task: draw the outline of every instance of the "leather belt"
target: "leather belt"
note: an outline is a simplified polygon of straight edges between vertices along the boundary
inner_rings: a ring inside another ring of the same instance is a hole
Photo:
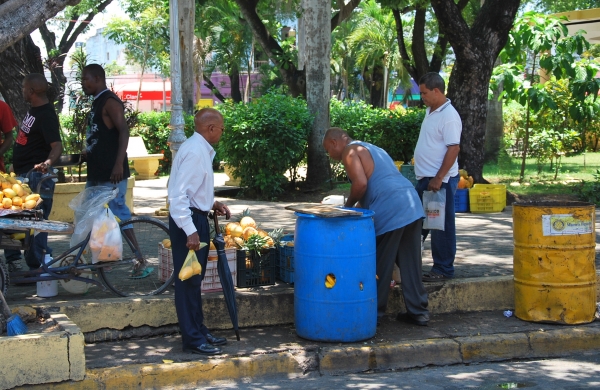
[[[207,211],[203,211],[194,207],[190,207],[190,209],[193,213],[200,214],[206,216],[208,216],[209,212]]]

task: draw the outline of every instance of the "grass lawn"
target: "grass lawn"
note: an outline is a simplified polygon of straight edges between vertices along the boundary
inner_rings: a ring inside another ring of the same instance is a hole
[[[522,183],[518,183],[521,163],[520,159],[506,157],[497,164],[486,164],[482,172],[485,179],[494,184],[505,184],[509,191],[521,197],[541,197],[545,196],[573,198],[577,196],[575,189],[583,180],[587,182],[594,181],[594,175],[600,168],[600,153],[586,153],[588,154],[563,158],[556,180],[554,180],[555,169],[550,169],[550,163],[544,165],[539,173],[535,159],[526,160],[525,179]],[[350,189],[350,183],[341,183],[336,185],[336,190],[341,192],[348,193]]]
[[[518,195],[524,196],[533,195],[537,196],[558,195],[576,196],[575,188],[582,181],[594,181],[594,175],[600,167],[600,153],[585,153],[587,154],[570,157],[563,157],[556,179],[554,179],[555,170],[550,168],[550,163],[544,164],[539,171],[535,158],[526,160],[525,178],[523,182],[518,184],[521,160],[507,157],[503,159],[497,164],[485,164],[483,171],[483,177],[491,183],[505,184],[508,190]]]

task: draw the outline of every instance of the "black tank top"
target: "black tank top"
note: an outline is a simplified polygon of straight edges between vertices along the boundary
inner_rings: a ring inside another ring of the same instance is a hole
[[[114,127],[110,129],[105,125],[102,116],[102,111],[107,100],[113,98],[123,105],[122,101],[112,91],[104,91],[98,98],[93,101],[92,108],[89,117],[87,133],[87,178],[91,181],[110,181],[110,176],[117,157],[119,137],[119,131]],[[123,179],[127,179],[130,175],[127,157],[126,154],[123,164]]]

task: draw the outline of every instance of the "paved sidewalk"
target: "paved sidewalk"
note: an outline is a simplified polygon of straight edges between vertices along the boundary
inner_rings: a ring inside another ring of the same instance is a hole
[[[435,365],[439,366],[519,359],[563,356],[600,349],[600,322],[576,326],[528,323],[514,318],[505,318],[501,311],[435,315],[427,328],[396,322],[392,316],[383,318],[375,336],[369,340],[351,343],[331,343],[310,341],[297,336],[293,325],[242,329],[240,342],[236,341],[232,331],[216,331],[216,335],[229,338],[228,344],[222,347],[223,354],[209,357],[182,353],[180,336],[176,335],[109,343],[89,344],[85,347],[86,361],[86,378],[80,382],[69,381],[58,384],[48,384],[32,388],[57,389],[87,389],[124,388],[155,389],[168,387],[197,388],[212,382],[274,376],[290,378],[376,371],[400,370]]]
[[[199,386],[210,381],[278,374],[292,377],[304,375],[333,375],[345,372],[399,369],[438,365],[559,356],[600,348],[600,321],[574,326],[568,326],[525,322],[513,317],[505,318],[501,310],[445,314],[432,308],[433,313],[428,328],[396,322],[392,314],[383,318],[374,338],[366,341],[345,344],[316,342],[297,337],[293,325],[242,327],[241,331],[242,341],[236,342],[232,330],[216,330],[215,334],[230,339],[221,356],[207,357],[183,353],[176,325],[165,326],[162,336],[111,342],[88,343],[85,347],[87,372],[85,381],[41,385],[36,388],[160,388],[179,385]],[[503,290],[491,288],[497,297],[499,290],[505,299],[512,287],[512,221],[511,206],[502,212],[491,214],[457,214],[457,235],[456,280],[448,283],[427,284],[432,307],[443,295],[448,302],[460,296],[483,302],[482,287],[490,279],[490,286],[504,285]],[[117,313],[117,307],[130,305],[128,311],[150,311],[155,304],[163,314],[166,308],[173,310],[170,290],[165,296],[141,302],[115,298],[112,294],[94,287],[84,296],[73,295],[59,288],[59,296],[49,299],[35,298],[35,286],[9,286],[8,304],[23,303],[53,307],[68,305],[95,313]],[[237,290],[241,316],[250,311],[265,310],[258,315],[264,322],[284,310],[276,302],[290,309],[294,302],[291,287],[279,286]],[[295,220],[294,213],[284,209],[289,204],[219,198],[230,206],[235,215],[249,207],[254,218],[267,230],[281,227],[290,232],[294,230]],[[137,182],[134,191],[135,213],[139,215],[154,215],[154,211],[165,205],[166,179]],[[596,226],[596,266],[600,271],[600,226]],[[206,301],[207,310],[215,310],[214,301],[222,302],[219,295],[211,295]],[[428,270],[431,263],[429,239],[424,254],[424,270]],[[68,236],[52,236],[52,245],[64,245]],[[216,173],[216,184],[219,188],[226,178]],[[258,297],[278,296],[260,303]],[[92,305],[110,305],[102,311]],[[101,327],[98,331],[110,333],[111,329]]]
[[[456,221],[457,227],[457,251],[455,263],[455,279],[465,278],[499,276],[508,276],[513,274],[512,206],[508,206],[503,212],[486,214],[458,213]],[[235,215],[249,207],[254,219],[266,230],[282,228],[287,232],[293,232],[295,227],[295,213],[284,208],[292,203],[256,201],[217,197],[217,199],[226,203]],[[136,182],[134,189],[134,211],[136,215],[154,216],[154,211],[165,206],[167,193],[167,177],[154,180],[141,180]],[[17,301],[40,302],[47,304],[53,300],[72,300],[96,298],[100,299],[115,297],[112,293],[92,285],[89,291],[83,296],[71,294],[59,287],[59,295],[53,299],[35,298],[36,286],[18,286],[10,285],[7,297],[9,303]],[[68,248],[69,235],[49,235],[50,245],[61,253]],[[596,268],[600,271],[600,210],[596,212]],[[423,270],[428,271],[432,265],[430,246],[430,239],[426,240],[423,256]],[[215,185],[217,191],[228,189],[224,185],[228,177],[222,173],[215,173]],[[166,217],[157,217],[166,222]]]

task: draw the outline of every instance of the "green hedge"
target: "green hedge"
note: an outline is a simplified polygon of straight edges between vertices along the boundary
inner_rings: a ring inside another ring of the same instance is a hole
[[[409,161],[413,156],[425,110],[416,108],[391,110],[386,109],[372,108],[364,102],[343,102],[333,99],[330,105],[331,126],[343,128],[354,139],[371,143],[385,149],[394,161]]]
[[[160,160],[158,175],[165,175],[169,174],[171,165],[172,155],[171,151],[167,142],[171,130],[169,127],[171,116],[171,112],[145,112],[138,115],[138,124],[130,130],[130,136],[139,136],[143,139],[149,154],[153,154],[160,153],[164,154],[164,159]],[[184,115],[184,130],[186,137],[190,137],[194,131],[194,119],[193,115]]]
[[[308,136],[312,125],[312,118],[303,100],[276,93],[269,93],[249,104],[234,104],[230,102],[217,107],[224,116],[226,130],[216,150],[215,163],[223,160],[230,164],[244,185],[261,197],[272,198],[283,191],[287,180],[284,175],[287,170],[295,168],[305,160]],[[330,106],[331,125],[346,130],[352,138],[372,143],[385,149],[394,160],[409,161],[413,155],[425,111],[421,109],[396,110],[376,109],[362,102],[343,102],[333,99]],[[159,174],[164,175],[169,173],[172,155],[167,143],[170,132],[170,112],[148,112],[138,114],[138,125],[131,129],[131,136],[142,136],[149,153],[162,153],[166,157],[160,162]],[[60,116],[65,142],[69,142],[70,116]],[[194,130],[193,115],[184,115],[186,137],[191,136]]]
[[[307,141],[313,120],[306,105],[306,101],[275,93],[268,93],[249,104],[241,104],[227,103],[218,107],[224,117],[226,129],[219,144],[219,149],[225,161],[232,167],[234,176],[240,178],[241,184],[249,189],[251,194],[270,199],[284,191],[284,185],[288,181],[284,174],[291,168],[297,167],[306,156]]]

